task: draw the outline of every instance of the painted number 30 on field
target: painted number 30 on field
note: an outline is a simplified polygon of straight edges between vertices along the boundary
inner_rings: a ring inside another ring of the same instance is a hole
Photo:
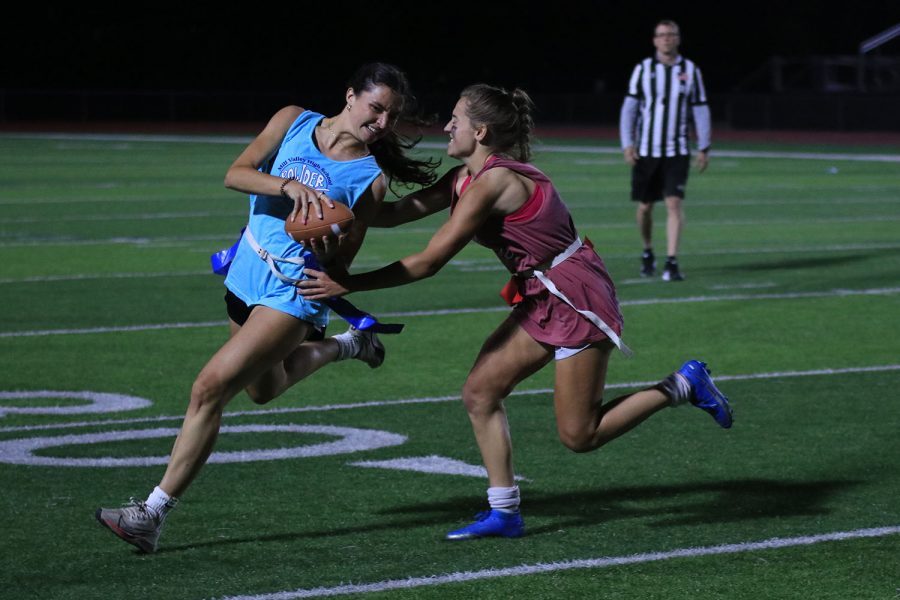
[[[25,437],[0,441],[0,462],[19,465],[65,467],[136,467],[166,465],[169,455],[149,456],[115,456],[93,457],[50,456],[36,453],[52,448],[79,446],[141,439],[164,438],[174,439],[180,430],[170,427],[145,428],[88,433]],[[230,463],[304,458],[355,453],[402,445],[408,440],[407,436],[387,431],[323,425],[299,425],[244,424],[221,426],[220,433],[284,433],[334,436],[333,440],[284,448],[213,452],[208,463]],[[140,409],[152,406],[152,401],[139,397],[88,391],[44,391],[0,392],[0,402],[55,399],[76,400],[79,404],[20,406],[0,405],[0,419],[7,414],[67,415],[109,413]],[[487,476],[484,468],[437,455],[376,461],[360,461],[349,464],[353,466],[480,477]],[[91,422],[58,424],[58,428],[93,427],[111,424],[100,420]],[[56,428],[54,426],[0,428],[1,432]]]

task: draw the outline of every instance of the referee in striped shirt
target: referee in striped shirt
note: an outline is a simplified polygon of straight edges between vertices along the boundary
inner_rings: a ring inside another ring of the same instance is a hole
[[[626,163],[632,167],[632,200],[637,202],[637,222],[644,246],[641,275],[645,277],[653,276],[657,270],[652,245],[652,210],[655,202],[664,199],[667,207],[667,259],[661,278],[666,281],[679,281],[683,279],[677,260],[679,240],[684,218],[682,206],[690,163],[689,132],[693,126],[697,143],[696,168],[701,172],[707,167],[711,130],[710,114],[700,69],[693,62],[679,55],[680,29],[672,20],[661,20],[655,27],[653,41],[657,53],[637,64],[631,76],[620,116],[620,137]]]

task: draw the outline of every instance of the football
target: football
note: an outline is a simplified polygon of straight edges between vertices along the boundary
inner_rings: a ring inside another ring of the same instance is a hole
[[[288,218],[285,222],[285,230],[295,241],[303,243],[312,238],[321,238],[325,236],[337,236],[348,229],[354,220],[354,215],[350,208],[339,202],[334,202],[334,209],[325,204],[322,205],[323,213],[323,218],[319,219],[315,212],[311,210],[306,224],[298,217],[293,222]]]

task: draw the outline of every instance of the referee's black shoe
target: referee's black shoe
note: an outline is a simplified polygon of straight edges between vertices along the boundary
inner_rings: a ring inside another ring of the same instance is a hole
[[[673,260],[667,260],[662,276],[662,281],[682,281],[685,277],[680,273],[677,262]]]
[[[654,275],[656,271],[656,264],[655,257],[652,250],[644,250],[641,257],[642,266],[640,273],[642,277],[650,277]]]

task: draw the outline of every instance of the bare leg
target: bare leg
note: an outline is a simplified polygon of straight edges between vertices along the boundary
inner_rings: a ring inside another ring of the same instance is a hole
[[[643,244],[645,250],[652,250],[652,232],[653,222],[652,217],[653,203],[649,202],[638,202],[636,212],[636,220]]]
[[[610,342],[602,342],[557,363],[554,402],[559,436],[564,445],[576,452],[586,452],[596,449],[630,430],[656,412],[669,405],[669,398],[657,389],[644,390],[618,398],[605,405],[601,405],[609,357],[614,347]]]
[[[491,487],[511,487],[515,485],[509,429],[503,401],[518,383],[548,363],[554,352],[535,341],[511,319],[507,319],[485,342],[463,388],[463,398],[484,463],[487,470]]]
[[[675,196],[667,196],[665,200],[667,208],[667,250],[668,256],[677,256],[679,245],[680,237],[684,222],[684,215],[682,205],[682,198]]]
[[[192,387],[191,398],[184,421],[160,486],[170,496],[180,496],[199,472],[212,450],[219,430],[222,412],[228,401],[278,363],[285,359],[309,333],[311,325],[278,311],[261,306],[256,307],[243,327],[232,331],[233,335],[202,369]]]
[[[338,355],[338,345],[336,341],[328,338],[323,340],[311,341],[306,341],[299,345],[282,361],[271,368],[246,387],[246,392],[255,403],[264,404],[279,396],[289,388],[327,364],[335,361]]]

